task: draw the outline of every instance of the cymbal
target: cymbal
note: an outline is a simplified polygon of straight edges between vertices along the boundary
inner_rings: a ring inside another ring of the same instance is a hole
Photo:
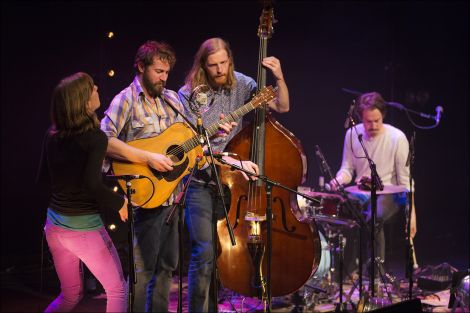
[[[347,227],[351,228],[359,225],[354,221],[349,219],[334,217],[329,216],[325,215],[317,214],[312,217],[315,221],[324,222],[331,224],[347,226]]]
[[[340,202],[344,202],[346,200],[340,195],[332,193],[318,192],[317,192],[309,190],[310,191],[304,191],[303,193],[313,198],[321,198],[332,199],[336,199],[340,201]]]
[[[403,186],[394,185],[388,185],[383,187],[385,188],[384,189],[380,191],[381,190],[377,190],[376,194],[380,195],[385,194],[392,194],[406,192],[410,191],[405,187]],[[362,194],[369,194],[372,192],[369,190],[365,190],[359,189],[358,185],[352,185],[354,186],[349,186],[344,189],[349,193]]]

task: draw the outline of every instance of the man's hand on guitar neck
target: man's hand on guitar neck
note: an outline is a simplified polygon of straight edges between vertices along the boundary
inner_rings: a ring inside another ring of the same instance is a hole
[[[219,131],[213,136],[218,137],[227,137],[234,127],[238,125],[236,122],[229,122],[231,123],[227,123],[219,124]],[[220,120],[222,120],[226,117],[225,116],[222,112],[220,115]]]

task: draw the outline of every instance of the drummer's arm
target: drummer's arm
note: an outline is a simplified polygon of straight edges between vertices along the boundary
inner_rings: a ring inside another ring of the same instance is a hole
[[[336,175],[335,179],[332,179],[330,182],[330,187],[335,191],[338,189],[339,185],[345,185],[349,183],[352,179],[351,175],[347,172],[343,170],[340,170]]]

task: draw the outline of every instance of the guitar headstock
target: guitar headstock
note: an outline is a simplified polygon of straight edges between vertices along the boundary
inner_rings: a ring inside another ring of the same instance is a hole
[[[278,21],[274,20],[274,15],[272,1],[263,1],[263,9],[260,18],[260,24],[258,28],[258,36],[263,39],[267,39],[271,38],[274,31],[273,28],[273,24]]]
[[[276,92],[274,88],[270,85],[263,88],[256,94],[251,102],[252,102],[253,107],[256,107],[264,103],[266,103],[272,100],[276,97]]]

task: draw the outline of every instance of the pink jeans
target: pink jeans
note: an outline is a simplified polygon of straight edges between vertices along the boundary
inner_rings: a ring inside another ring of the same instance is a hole
[[[46,308],[45,312],[69,312],[76,306],[83,296],[83,278],[80,269],[80,260],[86,265],[91,272],[99,281],[102,285],[106,293],[107,299],[106,312],[127,312],[127,285],[123,275],[120,261],[115,248],[109,236],[104,227],[94,231],[77,231],[65,229],[46,221],[45,231],[48,245],[53,257],[55,268],[60,281],[61,289],[61,294]]]

